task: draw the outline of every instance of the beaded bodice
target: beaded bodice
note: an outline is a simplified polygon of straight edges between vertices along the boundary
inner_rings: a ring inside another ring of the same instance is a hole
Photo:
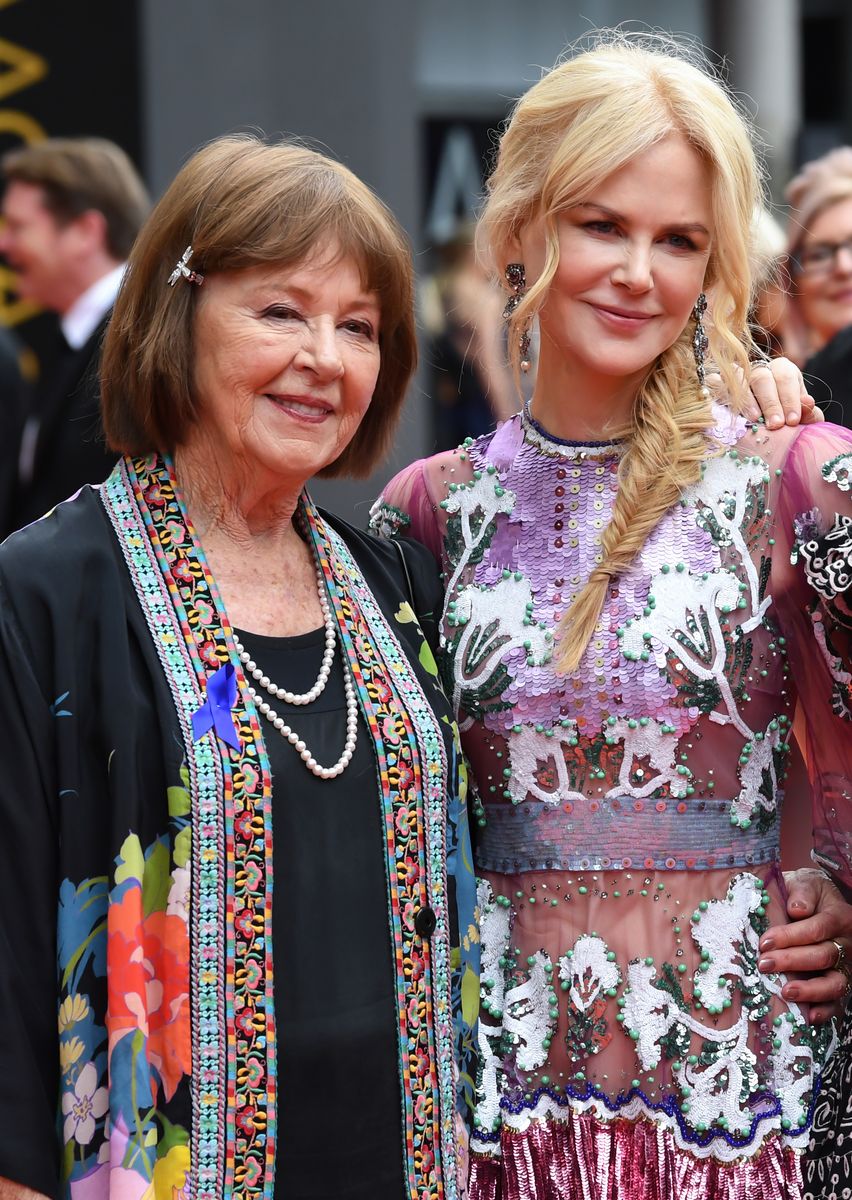
[[[731,823],[747,834],[755,818],[765,831],[776,826],[786,731],[793,710],[784,639],[771,615],[767,588],[773,526],[767,461],[734,445],[706,462],[702,478],[654,531],[630,571],[611,583],[597,628],[577,672],[568,679],[554,670],[553,651],[557,621],[601,558],[600,535],[612,515],[622,447],[617,444],[567,446],[548,440],[520,421],[468,449],[470,479],[450,484],[445,499],[448,576],[446,644],[456,707],[480,732],[467,737],[483,806],[496,809],[538,801],[545,809],[591,799],[607,805],[612,835],[607,838],[601,811],[584,802],[570,812],[575,857],[607,858],[607,844],[618,845],[626,821],[642,826],[635,848],[663,853],[680,823],[691,824],[695,851],[713,852],[720,831],[729,842]],[[725,804],[708,843],[695,815]],[[732,443],[745,432],[732,426],[728,435]],[[773,783],[765,796],[764,770]],[[645,830],[647,810],[657,814]],[[612,799],[632,802],[612,809]]]

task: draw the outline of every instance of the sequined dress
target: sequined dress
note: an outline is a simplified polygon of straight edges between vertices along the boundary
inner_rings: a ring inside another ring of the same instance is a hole
[[[780,996],[785,979],[757,971],[758,939],[769,924],[785,921],[779,861],[779,830],[789,738],[797,695],[805,705],[817,860],[848,883],[852,880],[852,757],[849,588],[852,577],[852,433],[828,425],[770,433],[721,411],[701,479],[663,519],[628,572],[612,581],[596,631],[575,675],[559,676],[552,660],[555,624],[600,558],[599,539],[612,511],[623,445],[558,443],[523,415],[456,451],[416,463],[391,481],[373,511],[374,530],[421,539],[442,559],[446,585],[443,636],[448,677],[474,779],[481,930],[481,998],[471,1200],[637,1200],[801,1196],[798,1153],[806,1144],[821,1072],[833,1035],[809,1025],[807,1010]]]

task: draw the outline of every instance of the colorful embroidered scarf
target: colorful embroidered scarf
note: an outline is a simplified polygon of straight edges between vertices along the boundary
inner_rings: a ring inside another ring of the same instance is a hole
[[[130,1089],[144,1076],[159,1118],[126,1104],[98,1161],[110,1170],[109,1192],[136,1193],[123,1185],[129,1169],[149,1180],[146,1198],[180,1194],[211,1200],[224,1196],[273,1197],[277,1123],[276,1037],[271,933],[272,875],[271,778],[260,725],[234,646],[228,618],[181,499],[170,462],[154,457],[120,462],[100,492],[170,688],[185,748],[184,795],[171,797],[173,879],[183,871],[183,924],[167,904],[168,888],[151,906],[140,884],[134,921],[126,922],[117,938],[115,888],[108,909],[109,967],[113,971],[113,945],[136,941],[135,958],[150,967],[139,994],[150,997],[183,982],[171,999],[181,1018],[156,1028],[152,1013],[131,1013],[110,986],[108,1028],[110,1061],[130,1052]],[[460,966],[465,969],[467,998],[476,984],[469,916],[461,925],[466,950],[450,949],[447,880],[447,811],[449,794],[452,870],[465,878],[463,890],[470,897],[470,858],[454,726],[438,717],[387,616],[381,611],[349,549],[304,495],[299,505],[312,548],[320,565],[363,716],[373,738],[383,808],[389,888],[389,916],[399,1027],[402,1116],[409,1194],[419,1200],[457,1197],[455,1130],[458,1078],[456,1037],[471,1045],[470,1022],[454,1025],[453,1010],[461,1007]],[[438,920],[431,938],[417,935],[413,916],[428,905]],[[170,953],[148,961],[145,939],[156,924]],[[167,1114],[191,1110],[191,1129],[180,1128]],[[128,1107],[137,1114],[136,1128],[127,1128]],[[172,978],[159,978],[160,967],[169,963]],[[401,810],[414,811],[415,820],[398,820]]]

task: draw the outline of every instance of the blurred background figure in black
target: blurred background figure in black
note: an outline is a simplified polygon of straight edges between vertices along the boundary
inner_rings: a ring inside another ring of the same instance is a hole
[[[20,363],[22,347],[12,333],[4,326],[0,324],[0,532],[11,528],[11,514],[15,487],[17,479],[17,449],[24,417],[26,400],[25,382]]]
[[[15,273],[17,295],[59,315],[57,345],[27,407],[17,448],[14,495],[3,533],[33,521],[84,484],[103,480],[117,457],[106,449],[100,425],[97,368],[101,340],[123,275],[124,262],[149,207],[146,191],[128,156],[113,142],[92,138],[47,139],[6,154],[1,162],[5,188],[2,204],[3,226],[0,230],[0,250]],[[12,468],[4,462],[3,475]]]
[[[462,225],[453,238],[435,249],[436,271],[422,282],[420,293],[420,316],[423,330],[428,339],[424,354],[428,375],[428,391],[433,404],[435,450],[453,449],[467,437],[485,433],[520,409],[522,403],[507,365],[504,322],[502,316],[505,297],[496,289],[485,270],[478,264],[472,242],[472,226]]]

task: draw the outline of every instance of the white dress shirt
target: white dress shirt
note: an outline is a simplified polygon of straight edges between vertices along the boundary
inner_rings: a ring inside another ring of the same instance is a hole
[[[127,265],[123,262],[100,278],[78,297],[69,309],[60,318],[61,331],[71,350],[80,350],[86,343],[114,303]],[[27,418],[22,432],[18,458],[18,471],[19,481],[25,484],[32,481],[40,423],[39,414],[30,414]]]
[[[82,348],[114,303],[127,265],[122,263],[100,278],[78,297],[60,320],[62,332],[69,346],[75,350]]]

